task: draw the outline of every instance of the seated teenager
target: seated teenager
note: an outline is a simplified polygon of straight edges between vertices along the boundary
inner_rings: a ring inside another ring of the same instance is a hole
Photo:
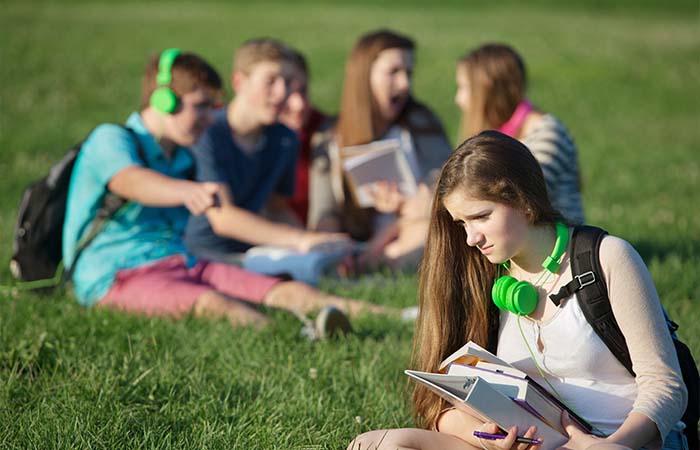
[[[187,226],[185,240],[189,250],[195,255],[212,260],[233,263],[240,262],[241,254],[253,245],[271,245],[305,251],[320,243],[346,239],[337,233],[306,231],[289,206],[287,200],[293,193],[296,163],[299,145],[296,134],[278,121],[288,95],[292,69],[292,52],[280,42],[270,39],[255,39],[246,42],[235,53],[232,80],[235,97],[225,108],[215,112],[212,124],[193,148],[197,166],[197,181],[223,183],[232,195],[231,223],[236,225],[234,234],[221,235],[207,215],[192,216]],[[274,217],[278,221],[272,222],[266,217]]]
[[[595,332],[582,313],[576,292],[557,304],[548,297],[571,281],[570,228],[550,203],[542,170],[531,152],[521,142],[497,131],[485,131],[461,144],[445,164],[438,181],[420,284],[420,310],[414,340],[413,366],[420,371],[437,372],[440,362],[469,340],[493,351],[498,357],[522,371],[548,390],[607,438],[583,433],[564,415],[561,419],[570,439],[562,448],[577,450],[600,444],[617,444],[606,448],[687,449],[680,421],[687,403],[687,391],[682,379],[679,364],[656,290],[645,264],[629,243],[615,236],[605,236],[600,243],[600,261],[613,313],[625,338],[636,376],[631,375]],[[414,389],[412,405],[416,421],[423,429],[378,430],[363,434],[351,443],[348,449],[494,450],[538,448],[515,442],[516,436],[537,437],[537,427],[507,429],[506,439],[494,440],[476,438],[474,431],[498,433],[498,427],[453,408],[422,384]],[[492,287],[506,270],[514,279],[529,283],[533,294],[528,308],[515,309],[516,301],[503,299],[512,294]],[[546,264],[559,236],[564,236],[558,255],[559,266]]]
[[[541,165],[552,204],[570,222],[580,224],[584,222],[584,214],[580,189],[581,184],[576,144],[566,128],[556,117],[535,107],[526,96],[527,76],[524,61],[513,48],[501,44],[486,44],[468,53],[458,61],[456,72],[457,90],[455,101],[462,111],[462,140],[485,129],[496,129],[523,142],[530,150]]]
[[[324,294],[306,285],[251,273],[236,267],[192,258],[186,250],[182,237],[189,215],[205,216],[223,236],[238,236],[237,226],[245,220],[255,221],[235,211],[226,188],[219,183],[188,180],[195,164],[187,148],[195,143],[211,121],[211,109],[220,92],[221,80],[215,70],[199,56],[170,49],[148,63],[143,79],[142,110],[131,114],[125,124],[131,131],[119,125],[105,124],[98,126],[84,143],[73,170],[68,196],[63,238],[63,256],[66,267],[71,270],[75,294],[82,305],[114,308],[146,314],[179,317],[188,314],[225,317],[234,325],[263,325],[269,320],[258,309],[262,305],[303,313],[331,306],[351,314],[363,310],[383,312],[381,307]],[[91,225],[104,196],[108,191],[128,201],[77,256],[76,251],[91,230]],[[301,246],[313,245],[313,241],[300,231],[298,237]],[[275,228],[261,228],[261,233],[276,234]],[[215,206],[215,198],[220,198],[221,206]]]
[[[451,150],[439,120],[428,108],[413,99],[411,92],[415,45],[411,39],[388,30],[380,30],[361,36],[347,59],[340,111],[337,122],[323,145],[314,151],[310,181],[309,226],[318,230],[347,232],[356,240],[368,242],[359,260],[360,265],[371,265],[375,260],[396,268],[415,268],[421,257],[426,235],[431,196],[430,189],[440,168],[449,155]],[[350,146],[366,144],[386,139],[398,139],[413,176],[421,183],[416,195],[410,196],[400,192],[394,183],[379,182],[374,187],[375,207],[361,208],[351,196],[342,167],[345,158],[344,149]]]
[[[311,163],[311,150],[318,144],[323,132],[327,130],[331,124],[331,119],[312,104],[309,97],[309,72],[306,58],[296,50],[292,49],[294,56],[290,87],[290,92],[280,117],[282,123],[297,133],[300,143],[300,149],[296,165],[296,176],[293,194],[289,201],[289,205],[300,222],[306,226],[308,217],[309,199],[309,175]]]

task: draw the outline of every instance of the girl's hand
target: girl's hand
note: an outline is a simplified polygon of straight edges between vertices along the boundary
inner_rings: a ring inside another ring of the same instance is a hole
[[[401,206],[400,214],[402,219],[409,220],[429,220],[432,206],[433,194],[429,187],[421,182],[418,187],[416,194],[406,198]]]
[[[396,183],[384,181],[380,181],[373,184],[372,186],[371,195],[374,202],[374,208],[381,213],[395,213],[399,211],[405,200],[404,195],[400,192]]]
[[[516,439],[518,436],[518,430],[516,426],[514,426],[509,429],[505,439],[487,440],[489,439],[479,439],[479,442],[484,450],[530,450],[539,448],[540,444],[535,445],[524,443],[517,443]],[[487,423],[478,431],[494,434],[499,434],[500,432],[499,427],[493,423]],[[524,437],[532,439],[536,438],[537,426],[530,426],[523,436]]]
[[[557,450],[584,450],[596,444],[604,444],[606,440],[584,432],[571,420],[567,412],[563,411],[561,419],[562,423],[569,437],[569,441]]]

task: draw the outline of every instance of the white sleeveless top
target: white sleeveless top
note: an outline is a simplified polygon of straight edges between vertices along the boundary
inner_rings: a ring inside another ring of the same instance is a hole
[[[518,320],[528,344],[547,379],[561,395],[564,403],[598,430],[606,434],[614,432],[623,422],[632,408],[637,395],[637,386],[634,378],[615,357],[596,334],[585,318],[574,295],[563,301],[559,309],[549,320],[539,322],[507,312],[501,312],[497,355],[517,368],[525,372],[546,389],[552,390],[541,377],[523,340],[518,324]],[[542,345],[538,348],[538,338]]]

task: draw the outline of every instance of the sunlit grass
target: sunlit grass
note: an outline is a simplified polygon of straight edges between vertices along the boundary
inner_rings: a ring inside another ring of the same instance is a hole
[[[360,33],[385,25],[415,37],[418,47],[414,94],[436,110],[456,144],[458,112],[454,104],[454,62],[468,49],[488,39],[509,42],[522,52],[529,66],[532,101],[563,119],[579,145],[587,220],[631,241],[646,261],[666,309],[681,326],[680,334],[700,355],[700,316],[697,305],[700,216],[697,212],[699,169],[697,150],[700,134],[700,33],[697,26],[697,5],[685,2],[678,7],[647,2],[578,2],[573,5],[538,0],[530,9],[517,2],[466,5],[457,1],[427,7],[419,2],[345,4],[303,3],[108,3],[4,2],[0,18],[3,37],[0,46],[0,236],[0,262],[8,260],[15,212],[22,189],[99,122],[121,122],[138,106],[141,71],[147,55],[175,45],[202,53],[228,80],[232,50],[247,38],[264,35],[282,38],[308,54],[312,75],[311,92],[315,102],[330,113],[337,109],[345,56]],[[413,326],[388,319],[365,317],[355,322],[356,335],[340,342],[309,343],[300,337],[296,318],[277,312],[273,326],[263,331],[233,330],[224,322],[152,320],[78,306],[68,291],[46,298],[35,294],[5,295],[0,302],[0,448],[342,448],[358,433],[373,428],[412,425],[402,372],[408,361]],[[415,304],[416,277],[371,277],[354,284],[325,281],[323,289],[396,306]],[[11,282],[7,265],[0,265],[0,284]]]

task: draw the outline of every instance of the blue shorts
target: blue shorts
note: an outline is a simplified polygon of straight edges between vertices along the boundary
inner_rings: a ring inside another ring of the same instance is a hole
[[[687,440],[684,434],[680,431],[676,431],[674,430],[669,433],[666,438],[664,444],[663,450],[687,450],[689,449]]]

